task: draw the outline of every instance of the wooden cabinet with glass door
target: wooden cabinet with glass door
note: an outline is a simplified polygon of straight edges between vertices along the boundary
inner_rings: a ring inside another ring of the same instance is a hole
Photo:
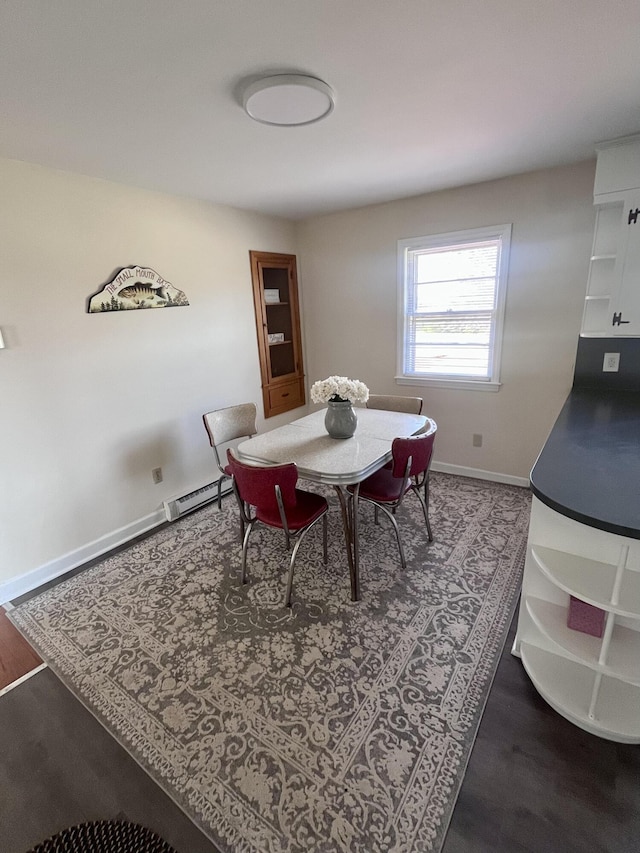
[[[296,256],[286,254],[251,251],[250,256],[264,407],[264,413],[267,418],[305,405],[304,381],[296,266]]]

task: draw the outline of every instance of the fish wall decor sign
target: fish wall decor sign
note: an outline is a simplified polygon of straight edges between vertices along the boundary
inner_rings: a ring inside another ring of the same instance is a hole
[[[109,283],[88,299],[88,313],[97,313],[129,310],[188,306],[189,302],[185,294],[150,268],[135,266],[121,268]]]

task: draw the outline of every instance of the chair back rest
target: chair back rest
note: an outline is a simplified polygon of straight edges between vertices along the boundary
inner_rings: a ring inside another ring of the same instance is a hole
[[[280,486],[281,493],[285,510],[296,506],[296,494],[295,489],[298,477],[297,466],[293,463],[269,466],[250,465],[240,462],[230,449],[226,452],[228,461],[241,500],[257,508],[274,513],[278,513],[278,507],[275,486]]]
[[[392,473],[395,478],[404,478],[409,457],[411,457],[411,467],[409,471],[409,476],[417,476],[428,470],[431,462],[436,430],[428,434],[408,437],[399,437],[394,439],[392,445]]]
[[[257,409],[255,403],[245,403],[210,412],[203,415],[204,423],[212,448],[241,437],[252,436],[257,433],[256,422]]]
[[[411,397],[388,395],[370,395],[366,404],[367,408],[390,411],[402,412],[404,413],[420,415],[422,410],[423,403],[423,399],[419,397]]]

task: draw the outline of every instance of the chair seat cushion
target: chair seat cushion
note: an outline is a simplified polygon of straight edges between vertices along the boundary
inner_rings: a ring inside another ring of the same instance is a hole
[[[363,498],[382,503],[391,503],[397,501],[401,494],[403,479],[394,477],[390,467],[384,467],[375,472],[363,481],[360,485],[359,495]],[[405,492],[411,488],[411,484],[408,480]],[[348,490],[353,494],[354,486],[348,486]]]
[[[319,517],[329,508],[325,498],[317,494],[295,488],[296,506],[286,508],[286,513],[289,530],[296,531],[309,525]],[[256,514],[260,521],[274,527],[283,528],[283,526],[277,506],[274,511],[257,509]]]

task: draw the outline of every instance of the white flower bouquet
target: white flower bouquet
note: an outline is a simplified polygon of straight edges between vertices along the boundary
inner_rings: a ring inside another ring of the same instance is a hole
[[[310,390],[311,400],[315,403],[340,402],[365,403],[369,397],[369,389],[363,382],[340,376],[331,376],[326,379],[317,381],[313,384]]]

